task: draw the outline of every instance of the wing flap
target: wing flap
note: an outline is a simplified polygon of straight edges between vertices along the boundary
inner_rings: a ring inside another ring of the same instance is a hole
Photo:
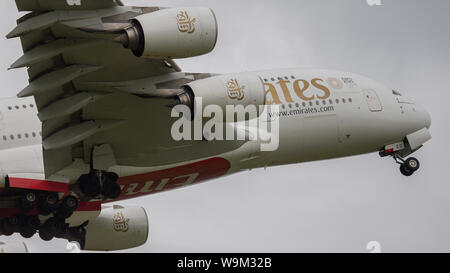
[[[45,74],[37,80],[31,82],[28,86],[18,93],[18,97],[34,96],[38,94],[55,88],[60,87],[85,74],[93,72],[102,68],[97,66],[81,65],[72,65],[61,69]]]

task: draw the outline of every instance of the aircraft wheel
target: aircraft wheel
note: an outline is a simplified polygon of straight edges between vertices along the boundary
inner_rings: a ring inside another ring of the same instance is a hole
[[[49,241],[52,240],[63,227],[63,223],[58,219],[55,217],[51,218],[49,218],[40,229],[39,231],[39,235],[41,239],[45,241]]]
[[[35,192],[25,192],[27,193],[23,194],[19,200],[19,205],[18,205],[20,210],[25,213],[30,212],[36,204],[38,200],[37,196]]]
[[[28,226],[23,226],[22,228],[21,226],[19,233],[20,233],[22,237],[26,238],[30,238],[33,237],[37,230],[32,228]]]
[[[40,221],[37,215],[34,215],[30,216],[23,216],[19,230],[20,234],[25,238],[31,238],[36,232],[40,225]]]
[[[62,202],[60,208],[56,211],[55,215],[59,218],[62,219],[66,219],[72,216],[73,212],[78,208],[78,203],[79,205],[78,199],[74,196],[70,195],[66,197],[65,197]]]
[[[110,182],[106,184],[104,184],[103,195],[108,198],[111,199],[115,199],[119,197],[121,192],[121,189],[119,185],[115,182]]]
[[[48,208],[41,204],[38,204],[37,207],[37,209],[40,215],[46,216],[51,214],[52,212],[52,210]]]
[[[400,164],[400,172],[405,176],[409,177],[409,176],[413,175],[414,172],[413,172],[406,168],[406,166],[402,164],[401,166]]]
[[[42,194],[44,195],[40,196],[39,202],[37,207],[38,211],[40,214],[45,216],[51,214],[58,207],[59,197],[57,193],[51,192],[50,193]]]
[[[3,229],[4,231],[3,225],[4,219],[0,219],[0,236],[3,235],[4,235]]]
[[[74,211],[78,208],[78,204],[79,204],[78,200],[75,196],[71,195],[67,196],[62,200],[62,202],[61,207],[68,210],[73,211]]]
[[[415,172],[420,168],[420,164],[419,160],[413,157],[409,157],[411,158],[406,159],[404,163],[405,168],[407,169],[411,172]]]
[[[7,236],[14,234],[14,232],[18,231],[19,229],[19,216],[17,215],[15,215],[3,220],[3,234]]]
[[[82,175],[79,179],[79,184],[81,192],[88,196],[93,197],[95,197],[99,195],[101,191],[101,187],[99,179],[94,175],[92,174],[84,174],[86,175]]]

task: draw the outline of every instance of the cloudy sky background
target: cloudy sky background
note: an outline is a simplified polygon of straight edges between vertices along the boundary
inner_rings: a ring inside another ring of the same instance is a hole
[[[450,1],[382,0],[382,6],[369,6],[365,0],[292,0],[162,1],[126,0],[125,4],[149,6],[207,6],[213,8],[218,18],[220,30],[218,43],[214,52],[205,56],[178,61],[183,70],[193,72],[213,72],[220,73],[296,67],[337,69],[365,75],[402,92],[427,108],[433,119],[431,130],[434,139],[414,155],[421,160],[422,169],[410,178],[403,178],[393,160],[373,154],[341,159],[279,167],[242,173],[191,187],[119,203],[123,205],[142,205],[148,211],[150,224],[150,242],[132,251],[148,252],[365,252],[368,241],[379,241],[384,252],[450,252],[450,189],[448,149],[450,106],[450,36],[448,32],[450,25]],[[2,96],[13,96],[26,85],[26,70],[7,71],[8,66],[21,55],[19,40],[0,39],[0,81],[2,85]],[[13,28],[18,17],[14,1],[1,1],[0,33],[6,34]],[[36,236],[26,241],[30,252],[66,251],[66,241],[61,240],[45,243]],[[1,241],[22,240],[19,235]]]

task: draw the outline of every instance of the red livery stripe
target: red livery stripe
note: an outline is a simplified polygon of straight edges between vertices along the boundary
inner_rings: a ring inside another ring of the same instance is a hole
[[[34,179],[21,178],[9,177],[9,186],[13,188],[31,189],[36,190],[49,191],[63,193],[68,193],[70,192],[68,183],[66,183],[50,181]]]
[[[79,205],[77,211],[97,211],[101,210],[101,201],[94,201],[92,202],[79,202]]]

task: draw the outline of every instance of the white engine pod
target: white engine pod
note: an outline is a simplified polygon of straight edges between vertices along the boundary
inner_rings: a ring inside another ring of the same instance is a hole
[[[136,17],[133,22],[138,22],[141,28],[143,37],[143,48],[134,54],[147,58],[165,59],[166,58],[184,58],[202,55],[211,52],[214,48],[217,40],[218,28],[216,18],[214,13],[211,9],[202,7],[186,7],[184,8],[174,8],[164,9]]]
[[[202,98],[202,106],[203,108],[209,105],[216,105],[220,106],[225,115],[227,105],[241,105],[245,107],[252,105],[256,106],[259,114],[259,106],[265,105],[266,100],[265,89],[263,81],[260,77],[254,74],[240,73],[242,74],[234,74],[217,76],[188,83],[187,86],[190,91],[194,100],[193,107],[194,114],[203,109],[198,109],[199,105],[195,102],[197,98]]]
[[[0,254],[5,253],[28,253],[28,250],[25,244],[26,243],[22,243],[12,242],[6,243],[0,242]]]
[[[137,247],[143,245],[147,240],[149,232],[148,218],[144,209],[140,207],[128,207],[115,206],[107,208],[103,208],[98,218],[90,221],[86,227],[85,250],[102,251],[122,250]]]

